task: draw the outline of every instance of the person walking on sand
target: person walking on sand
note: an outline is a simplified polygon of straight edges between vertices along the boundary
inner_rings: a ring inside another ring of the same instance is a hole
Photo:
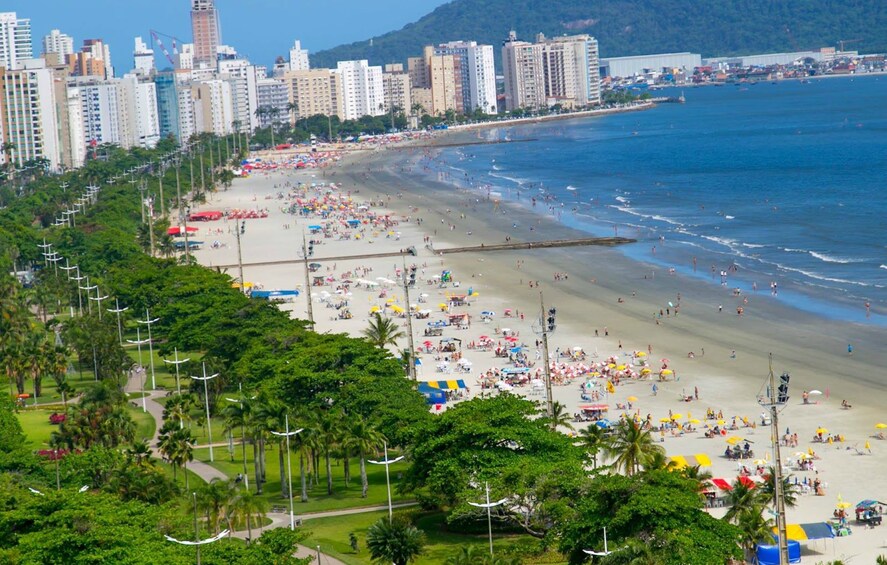
[[[848,355],[851,356],[853,355],[853,348],[852,344],[848,344],[847,349]]]

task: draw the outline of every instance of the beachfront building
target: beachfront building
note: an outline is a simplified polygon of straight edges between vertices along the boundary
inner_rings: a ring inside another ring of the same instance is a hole
[[[9,142],[15,147],[10,156],[17,166],[22,166],[25,162],[35,159],[47,159],[51,170],[57,170],[61,162],[61,150],[54,92],[54,78],[53,71],[47,67],[43,59],[22,59],[17,61],[17,68],[0,68],[2,79],[0,83],[0,128],[3,143]],[[5,161],[5,155],[1,158]]]
[[[103,79],[109,79],[114,77],[114,69],[111,62],[110,48],[100,39],[85,39],[80,51],[72,54],[67,57],[67,61],[71,76],[90,77],[97,77]]]
[[[470,114],[479,109],[488,114],[495,114],[497,110],[495,72],[493,48],[491,45],[479,45],[474,41],[454,41],[434,46],[433,51],[434,55],[439,56],[450,55],[458,59],[459,81],[461,83],[462,113]]]
[[[253,132],[258,126],[258,119],[256,112],[258,107],[257,76],[255,67],[244,59],[220,59],[218,63],[218,78],[229,81],[232,100],[232,106],[234,114],[233,120],[239,122],[239,132]]]
[[[434,115],[444,115],[448,110],[460,113],[464,112],[463,87],[461,61],[461,56],[449,54],[436,55],[433,46],[426,46],[423,51],[423,56],[408,58],[408,72],[412,88],[427,91],[410,93],[413,99],[428,101],[423,106],[425,112]]]
[[[72,80],[69,86],[79,93],[81,113],[81,124],[85,141],[89,145],[100,145],[106,143],[122,145],[121,120],[121,106],[123,102],[119,81],[105,81],[95,77],[77,77]]]
[[[259,78],[257,81],[257,92],[258,108],[265,109],[272,109],[277,113],[260,113],[258,123],[261,128],[267,127],[272,123],[280,124],[285,123],[290,121],[288,106],[289,101],[288,96],[288,89],[283,79],[273,78]]]
[[[22,61],[31,59],[33,55],[30,19],[18,18],[16,12],[1,12],[0,17],[0,66],[9,69],[16,69]]]
[[[149,149],[155,147],[160,139],[160,133],[155,83],[135,74],[126,74],[120,81],[120,89],[123,103],[120,109],[124,117],[121,121],[123,127],[121,133],[121,146],[126,147],[139,147]]]
[[[194,63],[205,63],[211,66],[215,65],[218,53],[218,47],[221,43],[221,34],[218,13],[213,0],[192,0],[191,7],[192,38],[194,47]]]
[[[234,131],[233,126],[235,116],[230,82],[226,80],[215,79],[193,83],[191,87],[191,96],[193,101],[194,113],[195,132],[205,132],[220,135],[228,135]]]
[[[191,94],[191,76],[188,70],[162,71],[155,76],[155,86],[157,93],[158,119],[161,139],[171,135],[177,140],[187,140],[195,133],[194,110],[194,104]]]
[[[62,164],[69,169],[79,168],[84,165],[87,149],[85,134],[82,118],[82,102],[79,89],[68,85],[66,81],[56,81],[56,100],[65,102],[59,105],[60,110],[58,118],[59,124]],[[63,92],[64,99],[58,95]]]
[[[357,60],[355,61],[338,61],[336,71],[341,77],[341,83],[344,114],[344,119],[358,119],[366,115],[377,116],[385,113],[383,81],[381,66],[369,66],[367,60]]]
[[[344,115],[341,74],[329,69],[320,68],[302,71],[286,71],[282,77],[287,89],[289,103],[295,104],[295,110],[289,114],[294,126],[296,120],[320,114],[330,116],[334,115],[342,119]]]
[[[74,53],[73,46],[73,37],[63,33],[57,29],[53,29],[50,33],[43,37],[42,42],[43,54],[57,54],[60,61],[65,61],[67,57]]]
[[[296,40],[289,52],[289,57],[287,66],[287,70],[298,71],[310,69],[309,58],[309,51],[306,49],[302,49],[300,40]]]
[[[134,44],[133,59],[134,63],[133,72],[138,75],[147,77],[152,75],[156,72],[154,54],[153,49],[149,49],[141,37],[135,37]]]
[[[609,77],[620,78],[632,77],[650,72],[661,72],[665,69],[677,69],[691,74],[695,68],[702,66],[701,55],[687,52],[671,53],[606,58],[601,59],[602,74]]]
[[[507,111],[523,108],[537,109],[542,107],[545,103],[545,80],[542,62],[542,46],[517,39],[516,33],[512,31],[502,46],[502,61],[505,84],[505,107]]]
[[[587,34],[549,38],[539,33],[535,43],[542,45],[542,63],[547,105],[559,104],[569,108],[600,104],[600,89],[599,56],[597,40]]]
[[[411,111],[412,104],[411,91],[411,84],[409,75],[403,71],[403,64],[390,64],[384,66],[383,79],[383,84],[385,112],[390,112],[393,108],[398,108],[407,114]]]

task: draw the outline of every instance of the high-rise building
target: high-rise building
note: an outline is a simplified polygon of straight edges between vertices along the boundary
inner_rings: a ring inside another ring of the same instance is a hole
[[[505,82],[505,102],[506,110],[510,111],[519,108],[541,108],[545,103],[545,94],[544,75],[542,63],[542,46],[519,40],[513,30],[502,46],[502,63]]]
[[[23,61],[33,57],[30,19],[24,19],[18,18],[16,12],[0,12],[0,66],[10,69],[15,69]]]
[[[72,76],[91,77],[97,77],[103,79],[110,79],[114,77],[114,69],[111,62],[110,48],[100,39],[85,39],[81,50],[67,57],[68,65]]]
[[[65,84],[66,106],[68,123],[67,128],[61,127],[63,149],[62,154],[63,162],[67,168],[78,168],[84,165],[87,149],[82,117],[82,103],[79,88]]]
[[[260,112],[259,119],[259,127],[266,127],[273,123],[279,124],[290,122],[290,113],[288,109],[289,100],[287,87],[283,79],[275,78],[259,78],[257,81],[257,89],[258,109],[270,110],[270,112]]]
[[[79,91],[84,138],[87,145],[92,146],[108,143],[119,145],[123,145],[122,127],[121,122],[123,98],[120,88],[119,81],[106,81],[97,77],[81,77],[73,79],[72,84]]]
[[[230,81],[215,79],[192,83],[191,91],[194,107],[195,132],[206,132],[218,135],[225,135],[232,133],[235,116],[233,109],[231,86]]]
[[[57,54],[60,61],[65,61],[68,56],[73,54],[73,37],[60,32],[58,29],[54,29],[47,35],[42,40],[44,54]]]
[[[52,170],[57,170],[61,162],[61,150],[54,92],[54,82],[53,71],[47,68],[43,59],[24,59],[19,61],[16,69],[2,69],[2,81],[0,81],[0,130],[4,135],[4,141],[13,144],[12,160],[19,166],[30,160],[37,159],[46,159]]]
[[[232,107],[234,115],[233,120],[239,123],[239,132],[253,132],[258,126],[258,119],[256,112],[258,107],[257,86],[257,78],[255,67],[244,59],[220,60],[218,62],[218,78],[229,81],[231,88]]]
[[[134,65],[134,72],[140,76],[150,76],[154,74],[156,70],[155,64],[154,53],[153,49],[149,49],[141,37],[136,37],[134,41],[134,49],[133,53]]]
[[[496,89],[493,47],[489,45],[479,45],[474,41],[456,41],[438,45],[432,49],[435,56],[451,55],[459,59],[459,72],[461,84],[462,112],[471,113],[478,109],[488,114],[496,114]]]
[[[400,65],[400,71],[386,72],[383,73],[383,82],[385,113],[391,112],[393,108],[399,109],[406,114],[410,113],[412,108],[411,87],[410,78],[408,74],[402,71],[402,65]],[[391,66],[386,64],[386,70]]]
[[[301,119],[316,115],[337,116],[343,120],[344,112],[342,89],[342,78],[340,73],[327,69],[320,68],[303,71],[286,71],[282,78],[288,92],[288,101],[296,106],[291,116],[293,125],[296,119]]]
[[[195,62],[215,65],[218,47],[221,43],[221,34],[218,13],[213,0],[191,0],[191,19]]]
[[[426,46],[423,50],[423,57],[408,57],[408,71],[413,91],[410,96],[418,103],[422,103],[424,110],[433,115],[444,115],[448,110],[463,113],[465,104],[464,98],[461,57],[453,54],[435,54],[433,46]],[[428,90],[428,92],[419,92],[419,90]]]
[[[187,70],[159,72],[155,77],[155,86],[157,94],[158,119],[161,139],[172,135],[177,141],[188,140],[195,132],[194,109],[191,85],[191,73]]]
[[[545,90],[548,101],[571,107],[582,107],[600,103],[600,84],[598,44],[595,38],[587,35],[562,36],[548,39],[539,33],[535,42],[542,45],[543,72],[545,77]]]
[[[148,149],[154,147],[160,139],[160,134],[156,93],[155,85],[153,81],[141,79],[135,74],[127,74],[120,80],[123,103],[122,109],[126,116],[124,129],[122,133],[122,147],[132,147],[136,146]]]
[[[300,40],[296,40],[289,52],[288,69],[293,71],[306,70],[310,70],[309,57],[309,53],[307,49],[302,49]]]
[[[367,60],[358,60],[356,61],[342,61],[338,62],[336,71],[342,76],[342,93],[345,119],[358,119],[366,115],[377,116],[385,113],[382,68],[378,66],[369,66]]]

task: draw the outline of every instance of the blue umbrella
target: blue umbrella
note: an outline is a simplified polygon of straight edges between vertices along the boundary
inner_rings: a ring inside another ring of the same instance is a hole
[[[522,347],[515,347],[511,349],[510,348],[510,352],[516,354],[521,352],[522,351]]]
[[[611,427],[611,423],[610,421],[606,419],[602,419],[595,422],[595,426],[596,425],[601,428],[607,428]]]

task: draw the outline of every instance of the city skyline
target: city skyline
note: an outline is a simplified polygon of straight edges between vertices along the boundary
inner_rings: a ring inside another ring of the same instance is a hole
[[[223,36],[223,43],[232,46],[256,63],[271,67],[277,56],[287,57],[294,39],[301,39],[303,47],[312,53],[345,43],[362,40],[400,27],[423,16],[446,0],[382,0],[371,4],[354,0],[337,0],[335,13],[348,13],[351,17],[327,26],[317,24],[330,19],[329,4],[294,4],[280,0],[255,0],[248,5],[231,0],[216,0]],[[83,4],[60,3],[54,0],[9,0],[2,10],[18,13],[20,18],[30,18],[34,40],[34,54],[38,56],[42,48],[40,40],[54,29],[73,37],[77,46],[86,38],[101,38],[117,53],[129,55],[134,37],[141,36],[150,44],[150,29],[176,37],[183,43],[192,42],[191,0],[165,0],[160,3],[138,3],[122,5],[112,0],[91,0],[86,11]],[[157,50],[157,66],[164,67],[163,55]],[[262,34],[255,33],[256,26],[262,26]]]

